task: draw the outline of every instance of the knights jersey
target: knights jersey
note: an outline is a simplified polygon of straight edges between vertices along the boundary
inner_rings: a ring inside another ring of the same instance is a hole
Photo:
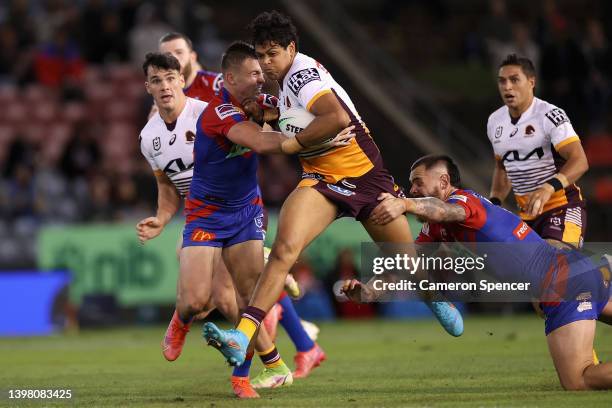
[[[158,112],[153,115],[142,130],[139,138],[141,151],[155,173],[162,172],[167,175],[182,196],[186,195],[189,189],[193,172],[193,149],[198,119],[208,104],[192,98],[186,98],[186,104],[175,122],[171,124],[166,124]]]
[[[516,215],[499,206],[492,204],[489,200],[470,190],[462,190],[458,189],[447,198],[446,203],[459,205],[465,210],[466,218],[463,222],[441,223],[424,223],[416,243],[451,242],[474,243],[467,247],[480,254],[486,254],[487,262],[495,269],[498,276],[502,276],[527,280],[538,284],[556,256],[555,249],[547,243],[521,219]]]
[[[358,177],[366,173],[375,167],[382,167],[382,160],[378,148],[372,139],[367,128],[347,93],[321,64],[312,58],[301,53],[297,53],[289,70],[282,81],[279,97],[281,113],[290,108],[300,107],[309,111],[314,103],[322,96],[330,93],[334,95],[345,110],[351,119],[350,125],[354,125],[356,136],[348,146],[316,148],[303,152],[299,156],[306,177],[331,183],[335,183],[347,177]]]
[[[222,87],[223,81],[222,73],[210,72],[212,71],[199,70],[192,84],[184,89],[184,92],[187,96],[207,102],[213,99]]]
[[[536,190],[544,183],[558,173],[565,161],[558,153],[559,149],[571,143],[580,141],[565,112],[561,109],[541,99],[534,98],[532,104],[521,116],[516,124],[512,124],[509,110],[505,105],[490,115],[487,125],[487,135],[492,145],[497,160],[502,162],[512,186],[518,205],[522,208],[527,204],[528,194]],[[579,204],[583,202],[580,189],[573,183],[565,189],[554,193],[544,207],[544,212],[571,204]],[[521,211],[519,215],[526,220],[533,219],[526,213]]]
[[[260,198],[256,175],[257,165],[257,155],[249,149],[235,144],[226,137],[233,126],[248,119],[238,103],[224,87],[220,91],[211,101],[198,120],[194,151],[194,166],[193,177],[186,206],[192,204],[200,206],[202,203],[217,207],[235,209],[256,201]]]

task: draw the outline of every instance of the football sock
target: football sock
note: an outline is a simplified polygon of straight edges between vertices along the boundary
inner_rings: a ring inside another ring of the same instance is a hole
[[[239,366],[234,367],[233,371],[232,376],[237,377],[248,377],[252,360],[254,354],[251,350],[251,352],[248,352],[245,358],[245,361]]]
[[[237,329],[243,332],[248,338],[250,340],[254,335],[267,313],[262,310],[252,306],[248,306],[245,311],[241,315],[241,319],[237,327]]]
[[[281,318],[280,323],[290,337],[298,352],[305,352],[310,350],[314,347],[314,343],[310,338],[304,329],[298,316],[291,299],[285,294],[278,302],[283,308],[282,318]]]
[[[272,347],[272,348],[263,352],[257,352],[261,360],[266,368],[273,368],[278,367],[284,364],[284,363],[279,354],[275,346]]]

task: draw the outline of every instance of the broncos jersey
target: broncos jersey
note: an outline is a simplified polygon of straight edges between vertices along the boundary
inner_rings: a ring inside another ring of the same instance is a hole
[[[151,117],[141,132],[139,137],[141,151],[155,173],[165,173],[175,186],[181,195],[185,196],[189,189],[193,172],[193,150],[198,120],[208,103],[187,97],[185,106],[175,122],[171,124],[166,124],[158,113]]]
[[[333,94],[347,113],[351,120],[350,125],[355,125],[355,137],[348,146],[325,148],[313,148],[298,155],[305,174],[301,186],[307,184],[313,180],[323,180],[328,183],[335,183],[345,178],[354,178],[359,177],[376,167],[383,167],[381,155],[368,130],[347,93],[333,78],[329,72],[318,62],[311,57],[298,53],[282,82],[279,96],[281,113],[292,107],[300,107],[309,111],[314,103],[322,96],[328,94]]]
[[[561,109],[541,99],[534,98],[532,104],[521,116],[517,122],[513,125],[508,109],[505,105],[490,115],[487,125],[487,135],[493,147],[496,159],[502,162],[512,186],[517,203],[522,208],[526,205],[528,194],[536,190],[559,171],[566,161],[558,154],[559,149],[571,143],[580,141],[565,112]],[[545,212],[556,208],[560,208],[569,204],[579,204],[583,202],[580,189],[573,183],[565,189],[554,193],[544,207]],[[529,220],[533,218],[521,210],[520,215],[522,219]]]

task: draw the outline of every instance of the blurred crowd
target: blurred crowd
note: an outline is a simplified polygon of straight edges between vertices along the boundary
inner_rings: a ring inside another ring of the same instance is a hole
[[[594,133],[603,131],[609,125],[612,70],[612,50],[605,24],[612,15],[612,7],[607,1],[593,0],[544,0],[536,2],[521,0],[490,0],[457,4],[442,0],[427,1],[411,0],[398,5],[392,1],[387,1],[381,19],[385,24],[369,26],[379,35],[390,51],[397,55],[407,68],[413,70],[419,66],[428,66],[444,62],[448,65],[453,63],[464,62],[490,67],[492,74],[496,73],[499,63],[511,52],[531,58],[538,70],[538,92],[540,96],[564,108],[584,132]],[[419,39],[426,40],[429,47],[421,47]],[[410,37],[415,41],[404,41]],[[394,13],[388,12],[393,7]]]
[[[0,121],[0,257],[2,265],[31,265],[35,258],[36,234],[41,225],[86,222],[129,221],[152,214],[156,207],[156,187],[149,164],[141,157],[137,135],[144,124],[152,102],[145,91],[141,64],[146,52],[157,49],[157,41],[166,32],[180,30],[193,38],[201,61],[215,70],[226,43],[218,37],[216,25],[212,23],[213,9],[194,1],[152,2],[129,0],[114,2],[95,0],[76,2],[65,0],[49,0],[41,1],[13,0],[0,4],[0,102],[3,111]],[[298,165],[281,156],[270,156],[261,161],[262,189],[269,205],[278,206],[298,181]]]

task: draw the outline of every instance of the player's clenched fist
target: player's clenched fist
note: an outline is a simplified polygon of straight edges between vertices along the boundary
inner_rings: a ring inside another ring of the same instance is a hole
[[[148,240],[152,239],[158,236],[161,232],[164,226],[162,222],[156,217],[149,217],[142,220],[138,223],[136,227],[138,238],[141,244],[143,244]]]

